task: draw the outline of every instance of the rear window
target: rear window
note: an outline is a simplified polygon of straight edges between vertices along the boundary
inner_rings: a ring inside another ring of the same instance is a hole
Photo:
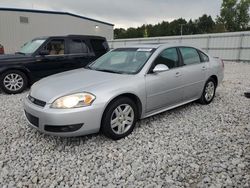
[[[108,45],[106,41],[105,40],[93,39],[91,40],[90,41],[94,51],[100,52],[101,51],[106,51],[104,52],[108,51]]]

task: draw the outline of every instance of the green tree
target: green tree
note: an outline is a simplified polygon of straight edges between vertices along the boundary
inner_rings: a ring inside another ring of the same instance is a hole
[[[237,6],[237,16],[236,21],[238,24],[241,30],[246,30],[248,27],[248,25],[250,21],[249,8],[250,4],[250,0],[241,0],[239,4]]]
[[[217,22],[219,24],[224,24],[227,31],[236,31],[245,30],[247,27],[250,20],[249,13],[250,0],[239,0],[241,1],[233,0],[223,0],[223,2],[221,8],[220,17],[218,17]]]
[[[210,33],[214,30],[215,24],[215,23],[212,18],[211,16],[207,16],[205,13],[202,17],[198,18],[197,22],[198,30],[199,28],[199,33],[203,34],[206,33]]]
[[[143,37],[145,38],[149,37],[148,36],[147,28],[145,26]]]
[[[117,28],[115,29],[114,30],[114,38],[117,39],[126,38],[126,30],[122,28]]]
[[[187,21],[185,19],[181,18],[176,20],[175,20],[170,23],[170,29],[171,27],[170,31],[170,35],[180,35],[181,33],[181,25],[183,25],[183,32],[184,30],[183,34],[186,34],[185,30],[186,31],[185,27],[187,23]]]

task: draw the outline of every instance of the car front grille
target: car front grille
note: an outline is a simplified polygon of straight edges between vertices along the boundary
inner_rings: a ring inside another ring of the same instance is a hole
[[[33,125],[37,127],[39,126],[39,118],[36,117],[30,114],[25,111],[25,114],[29,122]]]
[[[33,103],[39,106],[44,107],[46,104],[46,102],[40,100],[35,98],[30,95],[28,95],[28,99]]]

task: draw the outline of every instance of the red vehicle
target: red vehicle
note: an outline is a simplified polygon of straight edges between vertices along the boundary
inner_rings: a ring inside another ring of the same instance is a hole
[[[0,55],[3,54],[4,54],[4,48],[0,43]]]

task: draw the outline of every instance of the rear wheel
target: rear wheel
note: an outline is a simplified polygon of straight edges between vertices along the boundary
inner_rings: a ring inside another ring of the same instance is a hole
[[[111,103],[106,109],[103,116],[101,130],[104,135],[114,140],[117,140],[125,137],[130,134],[133,130],[135,126],[138,115],[137,107],[136,106],[134,102],[130,99],[126,97],[121,97],[123,98],[119,98]]]
[[[16,70],[9,70],[11,71],[6,71],[1,77],[0,86],[3,91],[8,94],[14,94],[21,93],[25,88],[26,90],[27,84],[27,77],[23,72]]]
[[[214,79],[213,78],[209,78],[206,83],[201,97],[199,100],[200,103],[203,104],[207,104],[211,103],[215,96],[216,87],[216,83]]]

